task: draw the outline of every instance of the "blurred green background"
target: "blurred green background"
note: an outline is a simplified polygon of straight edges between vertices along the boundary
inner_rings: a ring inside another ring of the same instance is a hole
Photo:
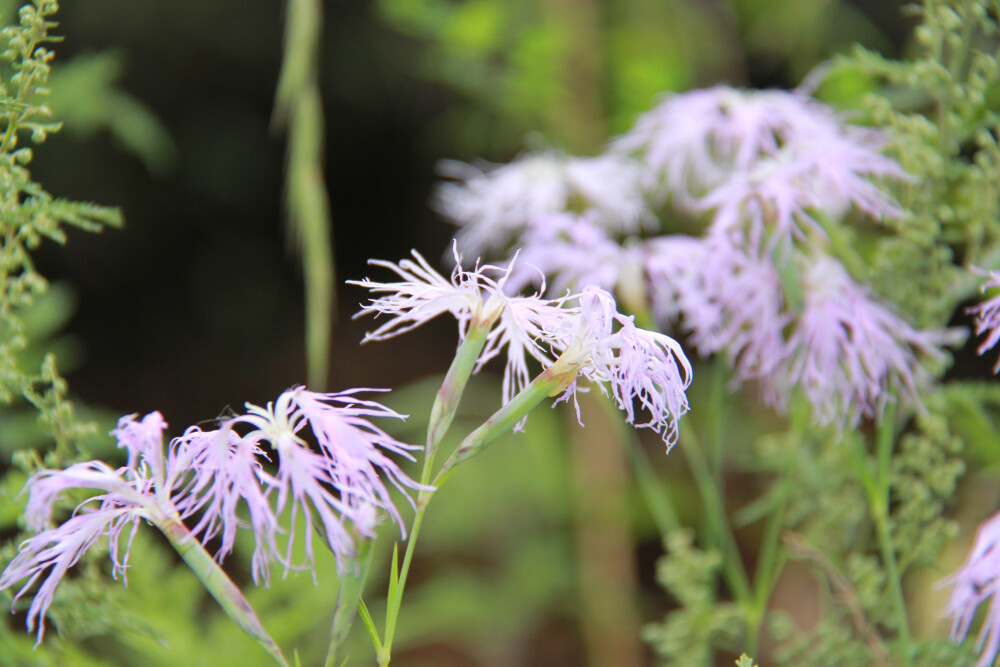
[[[67,127],[35,152],[34,176],[56,195],[123,206],[127,227],[96,236],[74,233],[67,247],[45,246],[39,258],[41,273],[68,284],[63,311],[75,302],[60,357],[77,400],[121,414],[161,410],[176,432],[246,401],[262,403],[305,378],[300,268],[283,230],[283,138],[269,127],[285,17],[281,3],[265,0],[144,2],[85,0],[63,6],[52,106]],[[898,1],[794,0],[347,0],[326,2],[321,75],[327,127],[326,161],[339,287],[330,388],[395,387],[390,404],[414,417],[396,434],[418,443],[431,395],[455,348],[455,324],[444,320],[390,342],[358,346],[369,322],[349,319],[365,295],[341,282],[369,275],[368,258],[397,260],[415,248],[432,260],[444,254],[453,231],[428,206],[439,159],[508,161],[526,147],[551,146],[582,154],[594,153],[653,104],[658,93],[718,84],[794,87],[815,65],[858,42],[892,57],[905,56],[911,29]],[[662,617],[669,603],[652,579],[661,544],[649,517],[614,461],[570,464],[574,456],[599,457],[601,438],[613,439],[615,424],[586,420],[597,447],[571,451],[566,443],[573,419],[544,408],[529,421],[527,434],[510,437],[468,465],[433,503],[403,609],[394,665],[602,665],[602,650],[620,657],[620,665],[650,664],[653,659],[637,638],[640,624]],[[99,664],[262,664],[264,657],[201,597],[194,609],[173,606],[171,591],[193,591],[195,580],[152,540],[137,545],[128,589],[113,597],[137,632],[95,638],[83,648]],[[322,653],[335,587],[328,563],[315,588],[308,576],[274,581],[272,592],[254,592],[264,621],[286,648],[299,646],[304,664],[314,664]],[[594,562],[607,565],[608,583],[624,582],[624,601],[606,618],[593,618],[587,600]],[[489,373],[474,384],[459,425],[473,426],[496,407],[498,383]],[[685,472],[671,458],[657,457],[665,480],[673,480],[675,498],[684,498]],[[386,550],[374,566],[369,604],[378,617]],[[351,664],[371,664],[371,648],[357,627]],[[596,505],[587,471],[596,468],[609,476]],[[8,630],[0,634],[0,647],[32,641]],[[621,543],[625,548],[602,553],[600,545]],[[30,658],[43,665],[45,647]]]

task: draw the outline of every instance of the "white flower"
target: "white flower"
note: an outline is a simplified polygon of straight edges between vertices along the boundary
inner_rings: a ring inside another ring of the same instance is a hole
[[[540,217],[550,213],[591,212],[596,223],[613,232],[634,232],[655,221],[640,183],[642,168],[629,158],[619,155],[605,155],[588,158],[569,157],[552,151],[522,156],[513,162],[484,171],[467,164],[448,162],[444,165],[447,174],[459,180],[441,185],[436,196],[435,207],[446,217],[461,228],[458,234],[459,247],[471,255],[483,255],[490,250],[504,247],[511,239],[534,226]]]

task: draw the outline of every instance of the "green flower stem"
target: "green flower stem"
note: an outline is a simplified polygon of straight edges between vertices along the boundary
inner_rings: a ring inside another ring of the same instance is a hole
[[[452,422],[462,395],[492,327],[492,321],[473,321],[461,344],[436,396],[429,419],[423,467],[420,478],[422,484],[428,484],[433,470],[433,462],[438,449]],[[391,587],[387,608],[384,641],[376,645],[379,665],[388,665],[391,658],[391,650],[403,594],[413,554],[425,512],[434,491],[420,491],[417,501],[417,511],[411,527],[401,568],[392,575],[398,578],[395,585]],[[439,487],[440,483],[436,481],[435,486]]]
[[[391,659],[391,651],[402,598],[418,536],[427,507],[434,494],[453,473],[457,465],[485,449],[487,445],[511,428],[543,400],[557,393],[576,377],[578,367],[561,357],[549,368],[544,371],[482,425],[467,436],[451,455],[433,481],[434,491],[420,491],[417,502],[417,510],[410,532],[402,564],[397,573],[394,562],[388,602],[384,638],[378,653],[378,665],[386,667]],[[472,354],[474,341],[467,350],[460,350],[447,376],[438,397],[441,404],[437,417],[432,419],[429,427],[428,442],[436,448],[453,415],[458,396],[445,389],[452,377],[455,384],[452,388],[465,386],[460,369],[470,366],[479,353]],[[422,480],[429,476],[430,466],[426,457]],[[439,432],[436,436],[430,434],[435,431]],[[463,362],[458,360],[467,357]],[[466,342],[472,334],[471,330]]]
[[[877,433],[877,454],[878,472],[877,487],[866,487],[877,491],[877,495],[869,493],[869,500],[880,548],[885,564],[889,583],[896,611],[901,643],[904,647],[904,665],[912,664],[912,643],[906,606],[902,588],[901,574],[898,567],[895,547],[889,524],[889,509],[892,453],[895,439],[896,403],[891,401],[887,405]]]
[[[426,509],[434,492],[430,492],[421,492],[417,504],[418,509],[411,528],[402,565],[390,580],[396,579],[396,585],[391,585],[390,595],[387,604],[386,625],[382,645],[378,652],[377,659],[380,667],[386,667],[390,663],[392,646],[403,594],[413,554]],[[394,571],[397,565],[395,556],[392,565]]]
[[[359,545],[358,553],[354,560],[355,567],[340,575],[340,585],[332,622],[330,641],[324,667],[334,667],[341,648],[346,640],[355,618],[356,613],[359,607],[363,590],[370,568],[373,552],[373,540],[357,536],[356,541]]]
[[[335,310],[334,271],[329,200],[323,172],[324,122],[318,68],[323,14],[321,0],[288,0],[283,59],[275,100],[273,126],[287,129],[286,205],[290,231],[302,253],[306,303],[306,348],[308,385],[315,390],[324,390],[327,381],[332,315]]]
[[[725,447],[726,443],[725,432],[728,403],[727,398],[727,379],[729,375],[728,366],[720,355],[715,355],[712,361],[712,367],[711,390],[708,409],[713,416],[711,431],[711,469],[716,488],[724,505],[725,500],[725,490],[723,465],[725,456]]]
[[[904,665],[912,665],[912,640],[894,541],[889,524],[889,509],[892,453],[895,436],[896,405],[889,401],[876,435],[876,472],[874,476],[869,467],[869,459],[862,440],[857,437],[850,438],[850,445],[855,456],[855,465],[869,502],[869,511],[875,526],[876,534],[885,568],[897,622],[900,642],[903,646]]]
[[[556,395],[575,378],[575,369],[569,374],[568,364],[561,363],[561,359],[541,373],[509,402],[496,412],[483,424],[467,436],[445,463],[433,482],[437,488],[453,474],[455,467],[464,461],[480,453],[497,438],[507,432],[544,399]]]
[[[615,428],[618,441],[623,444],[631,466],[634,479],[641,495],[650,512],[660,534],[664,537],[681,528],[681,522],[670,496],[660,482],[647,453],[643,448],[634,428],[624,426],[625,422],[617,417],[618,409],[611,401],[606,400],[601,402],[608,413],[614,412],[616,418],[608,420]]]
[[[253,609],[237,587],[199,542],[190,533],[178,517],[176,515],[156,519],[155,524],[169,540],[171,544],[209,592],[238,627],[257,642],[279,665],[289,666],[275,641],[267,634]]]
[[[485,345],[491,324],[477,324],[474,321],[462,342],[437,394],[430,414],[421,483],[428,484],[435,455],[440,444],[451,424],[461,397],[475,367],[476,361]]]
[[[747,623],[747,650],[754,655],[758,648],[760,629],[763,622],[774,586],[778,576],[783,568],[786,560],[785,550],[780,546],[780,536],[785,518],[789,487],[786,481],[788,477],[790,465],[793,456],[788,454],[780,479],[775,483],[779,484],[777,505],[768,516],[757,561],[753,584],[753,601],[748,614]]]
[[[681,432],[679,440],[686,454],[705,506],[710,529],[714,534],[723,552],[723,574],[736,600],[746,607],[752,602],[751,586],[726,514],[723,500],[709,466],[700,448],[700,444],[693,430],[682,420],[680,426]]]

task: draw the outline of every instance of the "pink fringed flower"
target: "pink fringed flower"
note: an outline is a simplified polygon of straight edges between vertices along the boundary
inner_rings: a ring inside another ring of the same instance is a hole
[[[32,476],[26,485],[30,493],[25,514],[28,527],[38,533],[21,543],[18,553],[0,575],[0,591],[22,580],[28,580],[14,597],[14,602],[24,595],[41,576],[46,575],[28,610],[27,624],[30,632],[37,626],[38,643],[43,639],[45,627],[44,617],[53,600],[55,589],[68,570],[102,537],[107,537],[115,577],[126,572],[132,540],[140,522],[145,520],[155,522],[175,513],[166,480],[175,479],[179,473],[163,459],[162,432],[166,425],[159,413],[152,413],[138,423],[133,416],[123,417],[114,433],[128,453],[129,464],[116,470],[97,460],[74,464],[64,470],[43,470]],[[50,527],[54,507],[66,491],[75,488],[100,490],[106,492],[82,502],[70,518],[57,527]],[[120,544],[121,534],[127,527],[131,527],[122,550]]]
[[[982,653],[976,667],[986,667],[993,664],[1000,647],[1000,571],[1000,514],[995,514],[980,526],[971,552],[962,567],[943,583],[953,588],[945,613],[952,619],[951,634],[954,641],[961,641],[966,637],[980,605],[989,598],[989,605],[977,639],[977,648]]]
[[[668,336],[636,327],[632,318],[621,315],[612,296],[601,288],[587,287],[577,297],[579,308],[553,334],[557,346],[563,350],[558,363],[574,368],[578,374],[567,386],[557,402],[573,399],[578,389],[578,377],[582,376],[604,389],[604,383],[608,384],[619,408],[625,412],[627,421],[637,427],[650,428],[661,435],[669,450],[677,440],[677,420],[690,409],[685,392],[692,378],[691,366],[679,344]],[[636,404],[649,415],[649,421],[637,423]]]
[[[902,209],[875,181],[910,179],[894,160],[879,153],[885,139],[877,130],[847,125],[830,109],[799,92],[773,91],[742,91],[720,86],[672,96],[639,118],[633,129],[614,143],[615,151],[638,154],[648,171],[647,177],[673,198],[676,205],[689,211],[714,213],[713,230],[754,251],[770,250],[804,237],[810,231],[823,234],[812,214],[819,209],[828,217],[838,218],[852,205],[874,219],[902,216]]]
[[[787,251],[793,241],[805,241],[810,234],[823,238],[827,235],[814,216],[814,211],[821,211],[825,217],[837,219],[852,205],[876,220],[901,217],[904,213],[898,203],[873,183],[871,179],[890,177],[901,181],[908,178],[895,162],[872,149],[848,138],[863,132],[860,128],[851,128],[859,131],[846,136],[835,134],[814,136],[784,147],[776,156],[762,159],[746,171],[735,173],[707,193],[694,205],[698,210],[713,212],[710,233],[724,236],[756,252],[772,252],[776,247]]]
[[[805,261],[803,281],[805,304],[788,341],[789,355],[783,367],[768,378],[773,394],[780,404],[792,387],[800,387],[813,408],[818,423],[855,427],[862,416],[875,417],[895,390],[903,400],[912,405],[920,406],[919,392],[930,378],[920,364],[918,354],[941,362],[944,356],[940,346],[957,342],[955,331],[923,331],[915,329],[853,280],[835,259],[819,255]]]
[[[975,331],[977,335],[986,335],[985,340],[978,346],[978,353],[981,355],[996,346],[1000,339],[1000,295],[994,297],[968,309],[969,313],[975,315]],[[987,277],[980,290],[985,293],[987,289],[1000,287],[1000,272],[992,271],[986,273]],[[1000,359],[993,368],[995,374],[1000,370]]]
[[[442,185],[437,193],[436,206],[442,214],[460,227],[458,242],[464,252],[480,256],[491,249],[504,246],[511,238],[536,225],[540,216],[571,211],[589,211],[599,224],[613,231],[632,232],[655,221],[646,201],[640,182],[641,168],[629,158],[619,155],[606,155],[590,158],[574,158],[551,151],[523,156],[512,163],[483,171],[471,165],[453,162],[444,163],[448,175],[460,180]]]
[[[676,235],[654,239],[646,243],[646,267],[654,311],[663,323],[679,319],[681,328],[689,333],[691,342],[703,357],[723,351],[734,371],[733,384],[767,376],[780,364],[786,353],[783,331],[791,317],[784,309],[784,298],[777,270],[769,261],[749,255],[721,239],[700,239]]]
[[[535,358],[545,369],[559,362],[572,378],[560,401],[574,396],[579,374],[600,385],[607,384],[630,423],[636,423],[634,400],[650,414],[650,420],[637,426],[649,427],[662,434],[669,446],[676,440],[676,420],[689,409],[684,391],[692,378],[690,365],[677,343],[668,336],[635,328],[633,320],[618,313],[614,298],[603,289],[589,285],[580,292],[551,301],[540,296],[512,297],[504,294],[504,287],[518,258],[505,271],[488,265],[469,272],[456,268],[449,288],[442,287],[448,283],[414,252],[422,268],[419,276],[411,269],[412,263],[405,261],[397,265],[377,261],[406,279],[399,283],[378,283],[367,280],[355,283],[387,294],[374,300],[360,312],[391,315],[391,319],[365,338],[380,340],[410,329],[445,311],[451,311],[460,322],[460,334],[464,336],[473,317],[479,326],[491,327],[486,344],[477,361],[477,369],[506,348],[507,360],[504,376],[504,404],[528,384],[527,356]],[[496,280],[486,274],[497,273]]]
[[[141,520],[161,526],[194,516],[199,519],[189,534],[205,542],[221,534],[221,545],[215,557],[220,561],[232,550],[238,527],[247,527],[237,515],[242,501],[246,505],[256,542],[253,565],[254,580],[268,580],[271,561],[276,559],[287,567],[302,567],[290,561],[298,517],[304,517],[306,568],[313,567],[312,530],[319,529],[341,569],[354,552],[356,536],[373,537],[379,510],[403,526],[384,481],[388,480],[406,496],[406,490],[427,488],[408,478],[386,454],[405,456],[416,447],[397,442],[368,420],[372,417],[404,418],[381,404],[355,396],[361,389],[326,394],[295,387],[264,408],[247,404],[248,413],[225,421],[218,430],[206,431],[194,426],[172,441],[164,457],[162,438],[166,425],[160,413],[151,413],[138,422],[134,416],[123,417],[112,433],[129,458],[126,465],[116,470],[99,461],[73,464],[64,470],[42,470],[28,480],[29,497],[25,514],[29,528],[39,533],[22,543],[18,554],[0,575],[0,591],[27,579],[14,601],[24,595],[41,576],[48,572],[29,609],[28,626],[42,639],[45,615],[60,579],[102,536],[108,539],[114,574],[125,574],[133,536]],[[69,519],[51,528],[53,509],[65,491],[76,488],[104,491],[80,504]],[[277,454],[277,472],[268,472],[266,446]],[[282,553],[277,544],[278,533],[288,534],[287,546]],[[124,548],[119,547],[122,531],[131,526]],[[316,442],[314,449],[305,438],[309,433]],[[288,526],[280,523],[288,509]]]
[[[591,214],[579,215],[562,213],[543,216],[521,237],[516,265],[508,285],[508,291],[516,291],[525,284],[547,282],[550,294],[562,294],[586,285],[593,285],[612,291],[628,268],[642,263],[638,253],[623,246],[610,238],[604,228],[597,224]]]
[[[481,266],[472,271],[463,271],[456,253],[456,266],[449,281],[435,271],[417,252],[412,251],[416,262],[404,260],[396,264],[379,260],[370,263],[392,270],[404,280],[397,282],[385,283],[368,280],[350,282],[384,295],[370,301],[356,316],[367,314],[388,315],[390,319],[365,337],[365,341],[387,339],[416,327],[448,311],[458,320],[460,338],[464,339],[470,326],[490,327],[487,343],[477,362],[477,370],[506,348],[507,354],[503,384],[504,401],[508,400],[528,383],[527,357],[533,358],[546,367],[553,361],[542,342],[546,332],[558,324],[566,314],[561,307],[565,299],[546,300],[537,295],[526,297],[508,296],[505,292],[506,283],[517,264],[517,258],[505,269],[490,265]]]
[[[669,96],[655,108],[641,115],[632,129],[613,144],[614,151],[638,154],[649,174],[672,194],[681,206],[690,208],[704,195],[735,175],[748,172],[761,163],[790,151],[797,156],[808,154],[820,156],[827,150],[835,151],[827,165],[869,175],[901,176],[903,172],[895,162],[876,152],[883,142],[881,134],[875,130],[846,125],[830,108],[797,91],[743,91],[725,85]],[[829,192],[846,191],[845,182],[830,171],[822,181]]]
[[[194,532],[204,531],[204,540],[222,530],[223,540],[220,556],[231,550],[238,520],[236,513],[239,498],[247,503],[256,540],[254,576],[266,582],[272,557],[287,568],[314,567],[313,532],[318,529],[341,569],[354,551],[354,539],[347,526],[347,521],[364,537],[374,537],[374,509],[386,512],[403,530],[401,518],[382,479],[387,479],[408,498],[406,489],[426,489],[410,478],[383,452],[393,453],[412,460],[409,451],[420,448],[399,442],[371,423],[368,417],[404,418],[381,404],[354,396],[357,392],[374,390],[356,389],[338,393],[317,393],[295,386],[264,407],[247,403],[247,414],[227,420],[218,431],[206,433],[191,429],[181,440],[183,446],[199,452],[194,458],[204,463],[197,474],[205,479],[193,484],[190,493],[196,498],[189,512],[199,508],[203,515]],[[294,564],[291,557],[300,515],[304,520],[305,563]],[[256,458],[268,450],[276,453],[277,473],[271,474]],[[279,532],[289,535],[283,553],[275,539]],[[282,528],[277,520],[289,509],[288,525]],[[252,427],[245,435],[237,433],[243,424]],[[319,449],[311,447],[306,435],[313,436]]]

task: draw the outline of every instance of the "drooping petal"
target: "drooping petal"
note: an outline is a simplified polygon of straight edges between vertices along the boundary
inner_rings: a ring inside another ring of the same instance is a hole
[[[57,527],[44,530],[21,543],[18,553],[0,575],[0,590],[6,589],[27,578],[27,581],[14,597],[14,602],[24,595],[43,574],[48,573],[36,592],[28,610],[27,623],[29,631],[37,630],[37,643],[42,641],[45,628],[45,615],[53,600],[56,588],[66,573],[99,538],[106,535],[109,539],[114,574],[124,574],[127,567],[131,540],[137,525],[143,514],[132,505],[121,505],[111,495],[92,499],[102,501],[98,509],[83,507],[72,517]],[[133,528],[123,554],[119,553],[118,540],[121,531],[130,524]]]
[[[836,260],[826,256],[817,256],[805,261],[803,282],[805,305],[788,340],[789,354],[782,367],[769,378],[773,395],[781,402],[794,387],[800,387],[812,406],[817,423],[854,427],[862,417],[877,417],[894,390],[909,405],[920,408],[919,392],[931,379],[920,363],[920,357],[941,361],[944,356],[942,347],[961,339],[961,332],[944,330],[925,331],[916,329],[853,280]]]
[[[691,366],[679,344],[667,335],[637,328],[631,318],[618,313],[614,297],[597,287],[587,287],[578,295],[579,307],[576,321],[569,320],[560,334],[565,351],[561,359],[564,363],[579,366],[579,374],[604,389],[604,384],[608,384],[619,408],[625,412],[627,421],[639,428],[650,428],[661,435],[669,450],[676,441],[678,419],[690,409],[685,392],[692,379]],[[576,380],[570,382],[557,402],[573,398],[579,386]],[[648,414],[648,421],[637,423],[636,404]]]
[[[989,599],[989,605],[978,636],[977,645],[981,653],[977,667],[986,667],[993,664],[1000,647],[1000,571],[1000,514],[994,514],[980,526],[972,549],[962,567],[942,583],[953,588],[944,614],[951,618],[951,635],[953,640],[960,641],[965,638],[976,616],[976,611],[981,604]]]

